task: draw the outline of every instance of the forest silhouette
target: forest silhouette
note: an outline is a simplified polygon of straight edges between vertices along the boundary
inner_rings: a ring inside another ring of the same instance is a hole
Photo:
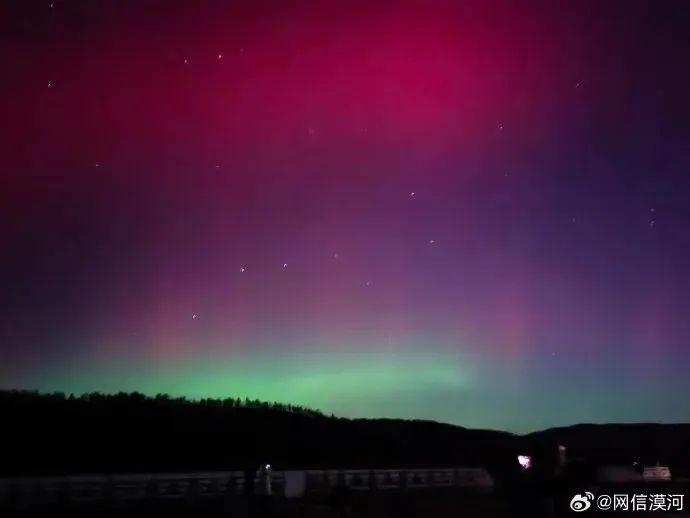
[[[298,405],[239,398],[193,400],[161,394],[152,397],[137,393],[67,395],[63,393],[42,394],[34,391],[0,390],[0,442],[3,460],[0,464],[0,476],[97,473],[172,472],[215,470],[243,470],[268,462],[276,469],[412,468],[419,467],[484,466],[494,474],[508,474],[517,468],[516,454],[530,452],[536,457],[553,455],[557,444],[567,444],[569,460],[583,460],[592,464],[637,462],[649,465],[658,461],[671,465],[677,474],[690,474],[690,455],[686,447],[690,429],[689,424],[586,424],[551,429],[520,436],[501,431],[472,429],[430,421],[391,419],[350,419],[338,417]]]
[[[474,430],[436,422],[387,419],[348,419],[328,416],[319,411],[297,405],[238,398],[193,400],[161,394],[151,397],[136,393],[66,395],[62,393],[42,394],[32,391],[0,391],[0,439],[6,447],[2,467],[3,474],[45,474],[243,469],[248,465],[270,462],[275,468],[319,468],[478,465],[482,459],[510,447],[511,434],[496,431]]]

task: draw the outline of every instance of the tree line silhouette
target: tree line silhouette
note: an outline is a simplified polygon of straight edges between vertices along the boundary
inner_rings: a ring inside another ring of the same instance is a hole
[[[315,417],[326,417],[321,411],[298,405],[286,403],[262,401],[258,399],[242,398],[211,398],[189,399],[183,396],[179,397],[173,397],[167,394],[160,393],[155,396],[151,397],[139,392],[119,392],[115,394],[105,394],[97,391],[85,393],[76,396],[72,393],[68,395],[60,391],[42,394],[37,391],[27,390],[0,390],[0,403],[18,402],[23,399],[34,402],[41,398],[46,404],[51,402],[56,403],[64,401],[84,403],[96,405],[142,405],[177,407],[188,406],[194,406],[224,408],[228,409],[241,408],[278,411]]]
[[[483,454],[501,447],[512,435],[502,432],[474,430],[433,422],[389,419],[352,419],[340,418],[298,405],[239,398],[193,400],[161,394],[151,397],[137,393],[67,395],[63,393],[42,394],[34,391],[0,391],[0,443],[3,447],[2,474],[45,474],[243,469],[268,461],[276,468],[332,468],[479,465]]]

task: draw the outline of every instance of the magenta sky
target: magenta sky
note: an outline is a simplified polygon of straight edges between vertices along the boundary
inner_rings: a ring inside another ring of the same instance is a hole
[[[193,396],[249,396],[306,404],[343,415],[414,417],[519,431],[583,421],[676,421],[688,419],[689,302],[690,136],[688,7],[681,2],[571,2],[555,7],[552,2],[315,2],[311,3],[151,2],[45,2],[19,2],[2,8],[3,55],[0,213],[3,233],[0,306],[0,388],[165,392]]]

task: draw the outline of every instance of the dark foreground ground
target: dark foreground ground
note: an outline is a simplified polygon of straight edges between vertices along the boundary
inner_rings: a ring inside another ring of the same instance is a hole
[[[514,516],[506,499],[488,495],[469,495],[446,491],[430,491],[416,494],[353,495],[345,502],[270,500],[259,498],[252,500],[241,498],[226,501],[215,499],[189,505],[179,501],[138,502],[126,505],[106,506],[99,504],[91,506],[81,504],[77,507],[66,505],[19,511],[9,516],[23,517],[28,516],[46,517],[59,516],[91,517],[95,516],[116,518],[133,517],[221,517],[314,518],[359,517],[365,518],[455,516],[472,517],[502,517]]]
[[[353,494],[342,500],[328,501],[299,501],[235,498],[231,500],[215,499],[195,502],[192,506],[178,500],[109,505],[81,505],[77,507],[66,504],[16,512],[5,516],[18,518],[27,516],[46,517],[60,516],[121,518],[166,517],[174,518],[189,517],[228,517],[245,518],[256,517],[279,518],[329,518],[350,517],[355,518],[462,517],[466,518],[531,517],[554,517],[601,514],[593,508],[584,513],[574,513],[567,508],[570,495],[563,495],[560,501],[538,494],[520,494],[501,492],[488,495],[469,494],[452,490],[430,489],[411,493],[397,492],[373,495],[367,493]],[[615,517],[636,516],[661,516],[690,517],[687,508],[683,513],[647,512],[612,512]],[[633,488],[600,488],[603,492],[626,491]],[[674,491],[685,492],[686,487],[676,487]]]

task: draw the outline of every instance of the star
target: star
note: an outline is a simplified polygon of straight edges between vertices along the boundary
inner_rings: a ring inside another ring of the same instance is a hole
[[[218,164],[216,164],[215,167],[216,169],[220,169],[220,165]]]
[[[335,260],[339,259],[339,254],[340,253],[337,252],[333,253],[333,259],[337,259]]]
[[[283,263],[282,268],[285,269],[288,267],[288,263]]]
[[[49,88],[53,88],[54,86],[54,82],[52,81],[48,81],[47,87]]]
[[[365,283],[366,288],[367,287],[369,287],[373,286],[373,281],[369,280],[368,279]]]
[[[414,198],[416,194],[414,191],[412,191],[409,193],[409,197],[411,198]]]
[[[186,66],[188,64],[188,60],[186,57],[183,61],[183,62]]]
[[[434,245],[435,244],[435,240],[434,239],[430,239],[429,242],[430,245]]]
[[[243,266],[240,267],[240,272],[243,273],[246,271],[246,268]]]
[[[100,163],[96,163],[93,165],[97,168],[101,167],[100,166]]]
[[[192,316],[192,319],[195,320],[199,317],[198,316],[195,312]]]
[[[221,53],[220,52],[217,56],[217,59],[220,60],[223,58],[223,54]]]
[[[650,227],[654,227],[655,225],[655,221],[653,218],[649,223]]]
[[[577,83],[576,81],[575,88],[579,88],[581,86],[582,82],[580,81],[578,81]]]
[[[499,131],[503,131],[504,127],[503,123],[499,123],[498,126]]]

